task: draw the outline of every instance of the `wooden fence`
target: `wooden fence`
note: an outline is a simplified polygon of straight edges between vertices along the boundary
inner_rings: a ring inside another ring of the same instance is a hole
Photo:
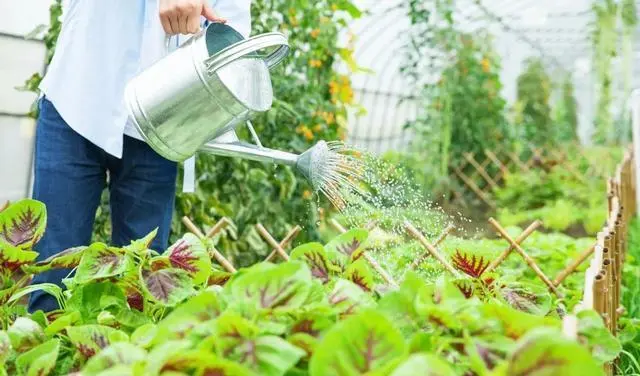
[[[623,160],[617,168],[614,177],[608,180],[608,217],[606,225],[597,235],[597,239],[592,258],[589,266],[585,273],[584,295],[581,307],[585,309],[594,309],[601,315],[612,334],[617,335],[619,318],[624,312],[624,308],[621,304],[621,293],[622,273],[628,245],[627,239],[629,222],[636,214],[636,200],[635,157],[630,149],[625,155]],[[605,370],[609,375],[613,373],[613,365],[606,365]]]
[[[451,202],[463,206],[468,206],[468,198],[470,194],[492,209],[497,209],[493,194],[494,190],[504,185],[506,177],[512,173],[521,173],[536,169],[550,170],[552,168],[561,168],[578,180],[582,180],[588,177],[594,177],[606,179],[617,162],[612,157],[605,155],[592,156],[585,148],[575,145],[568,145],[567,147],[541,148],[530,145],[517,152],[499,149],[495,150],[485,150],[481,153],[464,153],[462,163],[450,166],[450,180],[461,183],[451,189]]]

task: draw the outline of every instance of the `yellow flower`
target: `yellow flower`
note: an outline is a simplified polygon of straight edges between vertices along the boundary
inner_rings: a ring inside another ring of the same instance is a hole
[[[309,190],[305,190],[303,193],[303,197],[306,201],[307,200],[311,199],[312,195],[313,195],[311,191]]]
[[[481,63],[483,72],[488,73],[490,70],[490,63],[489,61],[486,57],[482,59]]]
[[[313,29],[310,34],[312,38],[316,39],[320,34],[320,29],[316,29],[318,28],[314,29]]]
[[[311,61],[310,59],[309,65],[314,68],[318,68],[322,66],[322,61],[321,61],[317,59],[312,59]]]
[[[314,138],[314,136],[311,130],[307,128],[303,133],[304,138],[308,141],[312,141]]]
[[[329,86],[329,90],[331,95],[335,95],[338,91],[338,84],[334,81],[330,81]]]
[[[334,12],[338,10],[338,9],[337,5],[333,4],[331,6],[332,11],[334,11]]]
[[[322,125],[320,124],[318,124],[314,126],[313,129],[314,132],[318,132],[322,131]]]
[[[308,130],[307,126],[303,124],[299,124],[301,125],[297,126],[295,130],[297,134],[302,134],[306,131]]]

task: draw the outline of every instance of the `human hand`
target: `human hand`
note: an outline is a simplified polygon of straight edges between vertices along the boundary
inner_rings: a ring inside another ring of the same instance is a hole
[[[203,16],[210,21],[215,22],[226,23],[225,19],[218,17],[206,0],[160,0],[159,7],[159,14],[161,22],[165,32],[170,35],[179,34],[190,34],[197,33],[200,29],[200,16]]]

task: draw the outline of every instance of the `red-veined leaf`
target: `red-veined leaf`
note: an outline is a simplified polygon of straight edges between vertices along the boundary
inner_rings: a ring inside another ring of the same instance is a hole
[[[200,284],[207,280],[211,272],[211,261],[206,247],[198,237],[192,234],[186,234],[168,249],[163,255],[168,256],[170,262],[173,267],[185,270],[192,276],[194,284]]]
[[[150,299],[165,306],[174,306],[190,296],[194,293],[193,282],[189,275],[186,271],[179,269],[168,269],[152,270],[140,268],[140,278],[143,282],[142,286],[145,294]]]
[[[37,200],[26,199],[14,203],[0,213],[0,240],[22,249],[30,249],[43,236],[46,226],[47,217],[45,205]]]
[[[310,269],[312,276],[318,279],[323,283],[328,283],[330,276],[330,274],[327,257],[323,246],[319,243],[308,243],[297,247],[292,251],[290,256],[292,260],[300,260],[306,263]]]

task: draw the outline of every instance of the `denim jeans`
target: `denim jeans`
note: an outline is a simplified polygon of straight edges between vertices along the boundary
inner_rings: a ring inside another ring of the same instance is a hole
[[[151,246],[155,250],[164,250],[167,246],[174,203],[176,184],[177,164],[161,157],[144,142],[125,136],[122,160],[110,155],[84,138],[67,125],[50,101],[44,97],[40,100],[35,139],[34,177],[33,198],[45,203],[47,211],[47,226],[44,236],[35,247],[41,260],[71,247],[87,245],[91,239],[96,211],[100,203],[101,194],[106,185],[108,171],[112,230],[111,244],[115,246],[128,245],[130,241],[143,237],[158,226],[158,234]],[[58,308],[56,300],[50,295],[39,291],[32,294],[29,304],[29,312],[40,310],[47,312]],[[71,270],[54,270],[37,275],[32,283],[54,283],[62,286],[60,281],[69,274]]]

